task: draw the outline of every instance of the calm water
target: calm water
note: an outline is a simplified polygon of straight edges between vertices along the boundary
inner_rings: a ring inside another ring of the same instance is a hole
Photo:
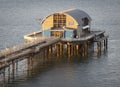
[[[99,57],[93,56],[86,58],[75,57],[70,60],[67,59],[69,58],[63,57],[59,59],[55,58],[45,64],[42,64],[37,60],[41,57],[37,54],[35,58],[34,56],[34,61],[36,61],[35,66],[34,64],[34,69],[28,72],[27,69],[26,60],[21,61],[19,64],[19,69],[15,74],[15,78],[10,78],[10,82],[6,80],[5,85],[5,87],[120,87],[120,10],[119,12],[120,4],[120,0],[66,0],[0,0],[0,49],[3,49],[5,47],[13,46],[13,45],[24,42],[23,37],[25,34],[36,31],[40,29],[41,29],[40,23],[38,20],[39,18],[43,18],[49,14],[59,11],[71,8],[78,8],[83,10],[87,12],[92,18],[92,30],[104,30],[110,35],[109,40],[109,46],[108,53],[104,54],[103,55]],[[8,78],[8,76],[5,77]]]

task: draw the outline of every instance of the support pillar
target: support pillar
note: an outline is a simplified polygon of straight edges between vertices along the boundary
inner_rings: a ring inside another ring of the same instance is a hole
[[[78,47],[78,54],[81,54],[81,44],[79,44]]]
[[[54,47],[54,55],[57,56],[57,44],[55,44]]]
[[[16,72],[18,69],[18,60],[16,63]]]
[[[60,55],[63,55],[63,45],[64,44],[60,43]]]
[[[5,75],[5,68],[3,72],[2,73],[2,77],[3,79],[2,84],[3,82],[3,87],[5,87],[5,78],[6,80]]]
[[[74,44],[71,44],[71,56],[75,55],[74,54]]]
[[[29,59],[29,69],[31,70],[33,67],[33,60],[31,56]]]
[[[72,53],[73,51],[73,57],[75,54],[75,44],[72,44],[73,48]]]
[[[15,65],[14,61],[13,63],[12,61],[12,73],[14,73]]]
[[[53,56],[52,55],[52,46],[49,46],[49,57]]]
[[[46,51],[44,47],[43,49],[43,64],[45,62],[46,58]]]
[[[81,57],[83,54],[84,48],[83,50],[83,46],[85,45],[81,44],[79,46],[79,53]]]
[[[27,70],[29,71],[30,60],[31,59],[27,58]]]
[[[87,42],[85,42],[84,45],[85,51],[84,49],[85,53],[84,51],[85,57],[88,53],[88,49]]]
[[[94,45],[96,45],[92,42],[91,44],[92,48],[92,52],[94,52]]]
[[[101,42],[97,42],[97,55],[101,54]]]
[[[85,55],[85,47],[83,42],[82,47],[82,57],[86,56]]]
[[[106,49],[106,40],[104,40],[104,52]]]
[[[106,51],[108,48],[108,39],[106,37]]]
[[[97,41],[97,50],[96,51],[98,55],[99,53],[99,43]]]
[[[13,60],[12,62],[12,77],[14,80],[15,68],[15,64]]]
[[[10,80],[10,64],[8,67],[8,83]]]
[[[49,59],[49,47],[46,48],[46,52],[45,55],[46,53],[46,58]]]
[[[101,42],[99,42],[100,46],[99,49],[100,47],[100,55],[101,53],[101,45],[102,47]]]
[[[75,55],[74,53],[75,47],[74,49],[74,44],[72,44],[72,55],[74,56]]]
[[[80,54],[78,52],[78,45],[77,43],[75,48],[76,50],[76,55]]]
[[[57,56],[58,58],[60,54],[60,45],[58,44],[56,44],[56,48]]]
[[[69,59],[70,55],[70,50],[71,52],[70,47],[70,43],[67,43],[67,54]]]

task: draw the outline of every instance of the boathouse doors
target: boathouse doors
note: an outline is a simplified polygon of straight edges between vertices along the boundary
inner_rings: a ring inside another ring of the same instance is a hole
[[[52,31],[54,30],[51,31],[51,36],[54,37],[64,37],[64,30],[59,30],[61,31],[57,30]]]

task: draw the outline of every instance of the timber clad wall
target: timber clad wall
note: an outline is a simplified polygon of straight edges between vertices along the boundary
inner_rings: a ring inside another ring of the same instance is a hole
[[[77,26],[78,24],[74,18],[68,15],[67,14],[66,21],[66,27],[71,28],[72,28],[75,29],[73,28],[77,29]]]
[[[64,38],[73,38],[74,34],[73,36],[73,30],[65,29],[64,34]]]
[[[73,28],[77,29],[78,24],[75,19],[70,16],[65,14],[63,15],[66,15],[66,25],[64,25],[68,28]],[[55,23],[53,22],[54,18],[53,20],[53,15],[50,15],[50,16],[46,18],[46,21],[45,19],[42,25],[42,27],[44,30],[54,27]]]
[[[42,27],[44,30],[49,29],[52,27],[53,27],[53,15],[50,15],[50,16],[45,19],[47,20],[44,20],[44,24],[43,22]]]

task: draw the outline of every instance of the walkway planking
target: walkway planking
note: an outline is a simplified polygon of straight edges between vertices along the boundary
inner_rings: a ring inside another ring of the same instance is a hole
[[[45,48],[60,41],[60,38],[48,38],[50,39],[41,40],[43,41],[39,40],[33,42],[25,43],[18,45],[8,48],[4,48],[6,49],[0,51],[0,69],[1,69],[6,66],[10,64],[13,60],[20,59],[24,56],[26,56],[26,55],[39,52],[40,49]]]

